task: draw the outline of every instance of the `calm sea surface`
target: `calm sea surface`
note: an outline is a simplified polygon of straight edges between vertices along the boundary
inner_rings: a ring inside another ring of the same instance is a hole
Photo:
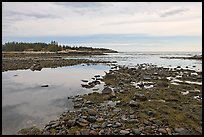
[[[49,121],[57,118],[64,111],[73,109],[72,102],[66,98],[69,96],[72,96],[80,94],[86,94],[92,92],[92,89],[86,89],[81,87],[82,81],[80,80],[85,79],[91,81],[95,75],[99,75],[104,76],[105,72],[104,71],[108,72],[110,70],[110,66],[106,65],[91,65],[81,64],[81,65],[53,68],[43,68],[42,71],[21,70],[11,71],[2,72],[2,134],[15,134],[19,129],[32,126],[42,127]],[[188,69],[192,69],[198,71],[202,71],[202,61],[196,60],[170,59],[159,58],[161,57],[182,56],[186,57],[196,55],[201,55],[201,53],[152,53],[144,52],[146,53],[139,52],[135,53],[127,52],[122,53],[112,53],[105,55],[100,55],[88,57],[79,57],[95,60],[116,61],[120,65],[133,66],[137,64],[147,63],[151,63],[159,66],[168,67],[175,67],[180,66],[184,68],[188,65]],[[100,92],[103,88],[103,83],[94,87],[99,89]],[[41,86],[48,83],[49,87],[41,87]],[[78,57],[71,57],[74,58],[80,58]]]

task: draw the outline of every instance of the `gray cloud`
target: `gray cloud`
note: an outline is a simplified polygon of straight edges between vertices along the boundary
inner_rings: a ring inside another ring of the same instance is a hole
[[[25,16],[31,18],[35,18],[39,19],[46,18],[58,18],[60,17],[52,14],[42,13],[28,12],[24,12],[12,11],[8,11],[4,14],[7,14],[4,16],[10,17],[10,19],[23,19]]]
[[[176,10],[172,10],[162,13],[160,13],[160,17],[165,17],[174,15],[179,14],[181,14],[189,10],[190,9],[174,9]]]
[[[97,8],[105,6],[104,5],[104,4],[97,2],[55,2],[56,5],[60,5],[68,7],[79,8]]]

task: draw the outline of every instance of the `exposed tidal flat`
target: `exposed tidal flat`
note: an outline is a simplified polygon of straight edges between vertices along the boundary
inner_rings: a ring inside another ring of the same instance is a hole
[[[126,54],[126,58],[118,58],[124,55],[118,54],[105,55],[94,57],[86,57],[96,59],[93,61],[117,61],[117,63],[111,63],[107,65],[103,64],[91,65],[84,64],[52,69],[48,68],[44,68],[40,71],[23,70],[3,72],[3,81],[9,83],[8,77],[15,79],[21,83],[27,81],[27,87],[20,96],[20,88],[19,92],[19,96],[11,95],[9,100],[21,99],[18,97],[24,98],[27,91],[36,96],[33,99],[38,103],[30,116],[36,111],[44,112],[46,108],[45,102],[52,98],[64,98],[60,101],[63,105],[60,106],[55,102],[47,106],[52,106],[54,110],[45,111],[50,122],[45,122],[40,126],[31,124],[23,127],[24,129],[18,130],[18,134],[34,134],[57,135],[101,135],[105,134],[110,135],[161,135],[175,135],[179,134],[190,135],[198,135],[202,134],[202,70],[200,66],[202,62],[196,61],[186,62],[186,60],[177,60],[180,64],[175,61],[176,67],[169,63],[165,66],[154,65],[154,61],[150,63],[143,60],[152,59],[135,56],[135,58]],[[50,118],[49,114],[60,108],[68,108],[61,111],[59,115]],[[122,64],[132,62],[128,60],[136,61],[138,59],[144,62],[142,63]],[[18,112],[17,110],[8,111],[3,109],[3,112],[7,112],[12,117],[11,113]],[[44,102],[40,102],[40,95],[47,98]],[[8,86],[5,86],[3,93],[9,92]],[[22,108],[15,107],[22,111],[26,103],[21,103]],[[170,59],[161,59],[157,62],[168,61]],[[48,95],[51,89],[52,97]],[[29,116],[27,122],[32,122]],[[49,87],[40,87],[45,84]],[[151,56],[154,60],[158,57]],[[15,92],[15,84],[12,91]],[[26,115],[30,111],[24,111]],[[77,69],[82,70],[74,73]],[[3,100],[8,96],[3,96]],[[32,102],[32,97],[28,100]],[[35,119],[40,119],[39,115]],[[65,86],[62,91],[62,85]],[[22,115],[22,119],[26,117]],[[49,84],[48,79],[51,80]],[[21,104],[16,102],[14,104]],[[7,97],[7,103],[9,102]],[[45,115],[42,113],[41,116]]]

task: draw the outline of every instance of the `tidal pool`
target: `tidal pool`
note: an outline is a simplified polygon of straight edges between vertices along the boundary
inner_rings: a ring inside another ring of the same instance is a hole
[[[111,66],[105,65],[91,65],[81,64],[81,65],[53,68],[44,68],[40,71],[23,70],[19,70],[2,72],[2,134],[16,134],[18,130],[24,128],[33,126],[42,127],[51,120],[57,119],[62,112],[73,109],[73,105],[72,101],[67,99],[68,96],[74,96],[80,94],[86,94],[94,91],[92,89],[88,89],[82,88],[81,84],[84,83],[80,80],[86,79],[89,80],[96,75],[105,75],[104,71],[108,72]],[[100,92],[103,88],[103,83],[96,86]],[[43,85],[48,85],[48,87],[40,87]]]

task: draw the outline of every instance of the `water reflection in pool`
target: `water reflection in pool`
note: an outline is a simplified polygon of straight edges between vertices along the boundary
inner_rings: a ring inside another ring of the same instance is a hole
[[[79,94],[84,94],[88,93],[93,92],[92,89],[86,89],[81,87],[82,79],[90,80],[95,75],[105,75],[104,71],[108,71],[111,67],[104,65],[74,65],[76,66],[71,66],[56,68],[43,68],[42,71],[21,70],[13,71],[2,72],[2,130],[2,134],[15,134],[19,129],[36,125],[39,127],[43,127],[45,123],[46,123],[50,120],[56,119],[62,112],[73,109],[71,100],[67,100],[67,97]],[[101,91],[103,84],[96,86]],[[40,87],[45,84],[50,85],[47,87]]]

